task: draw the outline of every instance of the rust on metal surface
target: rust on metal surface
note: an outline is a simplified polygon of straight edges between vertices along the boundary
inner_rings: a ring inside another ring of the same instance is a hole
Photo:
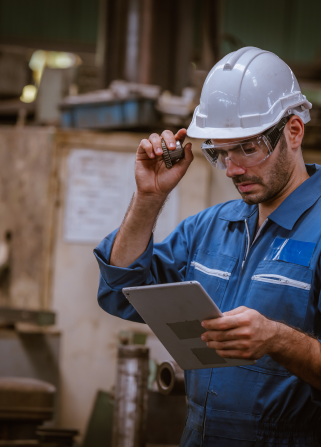
[[[143,346],[135,345],[119,345],[118,352],[117,381],[116,385],[112,443],[112,447],[142,447],[145,443],[147,408],[147,401],[148,397],[147,390],[147,386],[149,370],[148,366],[149,358],[149,349]]]

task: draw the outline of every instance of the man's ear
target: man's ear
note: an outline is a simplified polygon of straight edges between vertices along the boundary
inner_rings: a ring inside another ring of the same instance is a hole
[[[304,126],[303,122],[299,116],[293,115],[288,122],[284,130],[286,138],[288,144],[292,149],[296,149],[301,146],[302,141],[304,136]]]

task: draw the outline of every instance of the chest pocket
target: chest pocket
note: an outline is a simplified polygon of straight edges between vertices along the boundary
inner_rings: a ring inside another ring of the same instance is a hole
[[[311,287],[312,275],[312,271],[309,267],[280,261],[262,261],[258,266],[252,278],[246,302],[247,307],[253,308],[265,316],[271,319],[283,322],[300,329],[304,329],[304,325]],[[266,355],[259,360],[251,369],[263,369],[272,372],[283,374],[289,374],[283,367]]]
[[[219,308],[221,304],[232,273],[237,261],[236,258],[223,255],[218,255],[201,249],[196,255],[190,266],[188,278],[189,279],[198,281],[204,288]]]

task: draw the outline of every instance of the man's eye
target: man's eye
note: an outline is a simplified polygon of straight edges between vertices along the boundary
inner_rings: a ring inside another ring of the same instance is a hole
[[[251,155],[257,152],[257,151],[256,147],[250,146],[252,147],[243,147],[243,150],[246,155]]]

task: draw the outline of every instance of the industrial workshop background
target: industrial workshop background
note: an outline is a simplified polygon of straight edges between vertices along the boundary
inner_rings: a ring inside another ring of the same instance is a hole
[[[141,139],[166,128],[175,130],[188,125],[207,73],[222,56],[244,46],[255,46],[272,51],[289,63],[313,107],[304,142],[304,157],[307,162],[321,162],[321,2],[317,0],[290,0],[262,2],[250,0],[0,0],[0,446],[80,445],[84,447],[135,446],[144,438],[146,445],[178,445],[186,416],[186,402],[182,377],[166,351],[147,327],[112,317],[99,308],[96,299],[99,272],[92,251],[99,241],[120,224],[135,187],[133,172],[135,151]],[[214,204],[239,197],[236,190],[221,171],[214,171],[201,155],[199,141],[194,141],[195,161],[179,186],[172,194],[157,224],[155,237],[159,242],[184,218]],[[123,387],[134,405],[133,413],[114,411],[118,387]],[[123,377],[128,358],[136,362],[139,372],[135,390]]]

